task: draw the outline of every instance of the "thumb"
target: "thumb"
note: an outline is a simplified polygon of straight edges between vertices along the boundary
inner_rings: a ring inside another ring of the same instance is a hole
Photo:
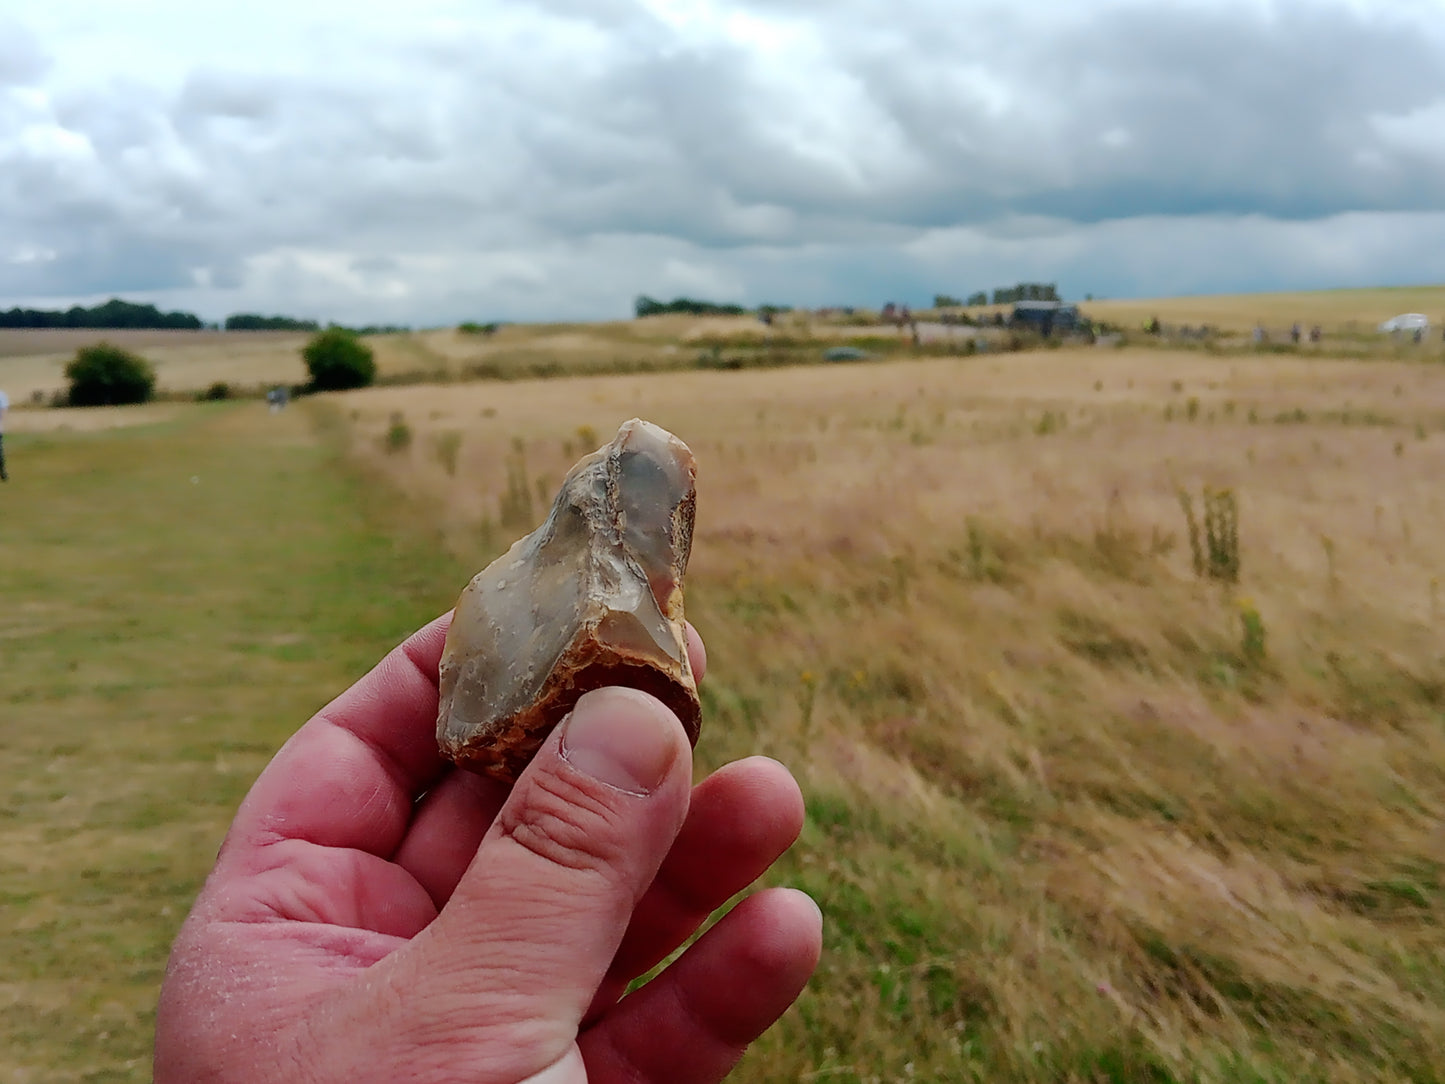
[[[413,972],[404,983],[411,1009],[432,1021],[449,1020],[474,1034],[457,1039],[483,1039],[482,1033],[502,1025],[515,1046],[539,1044],[549,1052],[537,1067],[548,1065],[574,1042],[578,1027],[615,954],[636,906],[672,845],[686,815],[691,785],[691,751],[682,724],[659,700],[633,689],[603,688],[584,695],[518,781],[441,915],[400,954]]]

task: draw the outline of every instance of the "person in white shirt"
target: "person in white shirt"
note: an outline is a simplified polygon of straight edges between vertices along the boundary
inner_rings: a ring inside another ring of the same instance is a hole
[[[9,481],[5,463],[3,445],[4,419],[9,406],[9,400],[3,389],[0,389],[0,481]]]

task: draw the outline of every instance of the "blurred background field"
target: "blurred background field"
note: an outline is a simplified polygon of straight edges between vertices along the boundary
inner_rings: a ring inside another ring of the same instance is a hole
[[[261,404],[171,404],[90,412],[106,429],[39,424],[77,412],[19,411],[8,445],[15,480],[1,494],[0,887],[11,924],[0,932],[0,1080],[145,1080],[153,998],[167,947],[244,789],[281,740],[407,631],[449,605],[468,576],[541,518],[565,469],[634,414],[668,426],[699,458],[699,513],[687,608],[711,652],[698,771],[755,751],[780,757],[799,775],[810,805],[805,836],[770,878],[810,890],[828,918],[824,964],[806,996],[738,1068],[738,1081],[1421,1081],[1445,1079],[1445,732],[1444,569],[1445,368],[1428,363],[1084,348],[855,364],[383,387],[307,400],[273,416]],[[381,369],[533,357],[583,367],[741,332],[740,327],[672,318],[587,328],[504,328],[480,340],[452,331],[378,340]],[[239,353],[196,378],[246,381],[261,355]],[[212,364],[174,356],[176,375]]]
[[[870,311],[781,312],[766,326],[754,316],[699,316],[671,314],[599,323],[490,325],[368,335],[381,383],[430,383],[713,368],[755,368],[823,362],[826,348],[851,343],[876,356],[892,356],[919,348],[938,354],[954,353],[975,339],[983,350],[1004,348],[1009,336],[1003,329],[954,324],[955,316],[986,324],[1012,310],[1008,304],[915,312],[920,342],[915,348],[910,332]],[[154,366],[161,396],[189,398],[222,381],[237,395],[257,396],[274,385],[298,385],[307,378],[299,353],[307,335],[281,331],[20,330],[0,328],[0,382],[16,405],[47,403],[65,387],[64,366],[79,347],[106,341],[142,355]],[[1410,351],[1376,332],[1379,323],[1402,312],[1422,312],[1438,323],[1445,317],[1445,287],[1432,286],[1124,301],[1097,300],[1079,303],[1086,317],[1135,334],[1153,317],[1172,328],[1210,326],[1218,332],[1216,347],[1241,347],[1258,323],[1280,342],[1292,324],[1320,325],[1328,341],[1307,346],[1316,353],[1345,352],[1367,357]],[[1426,348],[1439,355],[1438,341]]]
[[[1421,286],[1229,295],[1216,295],[1150,300],[1092,300],[1083,305],[1093,317],[1129,327],[1138,327],[1153,317],[1173,324],[1210,324],[1232,332],[1244,334],[1260,323],[1271,329],[1287,328],[1296,321],[1307,327],[1318,324],[1327,333],[1371,333],[1382,322],[1401,313],[1426,313],[1437,326],[1445,315],[1445,286]]]
[[[1442,503],[1436,483],[1445,433],[1445,387],[1436,366],[1273,359],[1228,360],[1135,350],[1060,352],[849,367],[350,393],[339,401],[355,431],[352,455],[431,512],[454,552],[480,562],[535,521],[570,461],[634,412],[682,433],[700,457],[699,520],[688,605],[712,652],[704,764],[763,750],[795,766],[810,798],[810,829],[781,876],[818,894],[830,921],[824,971],[796,1015],[764,1042],[741,1079],[1307,1080],[1435,1079],[1445,1067],[1445,937],[1440,933],[1445,670],[1439,646]],[[1198,520],[1208,491],[1229,491],[1238,517],[1238,583],[1196,574],[1184,494]]]

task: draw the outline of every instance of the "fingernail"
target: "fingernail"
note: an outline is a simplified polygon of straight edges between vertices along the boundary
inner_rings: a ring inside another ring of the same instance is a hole
[[[640,795],[650,794],[664,781],[678,753],[676,733],[682,726],[659,701],[635,690],[612,687],[592,691],[581,697],[564,723],[560,753],[574,768],[614,788]]]

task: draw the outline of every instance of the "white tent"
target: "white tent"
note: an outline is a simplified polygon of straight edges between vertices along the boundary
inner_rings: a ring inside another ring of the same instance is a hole
[[[1430,322],[1427,316],[1417,313],[1408,313],[1399,315],[1380,324],[1377,330],[1388,333],[1402,331],[1428,330]]]

